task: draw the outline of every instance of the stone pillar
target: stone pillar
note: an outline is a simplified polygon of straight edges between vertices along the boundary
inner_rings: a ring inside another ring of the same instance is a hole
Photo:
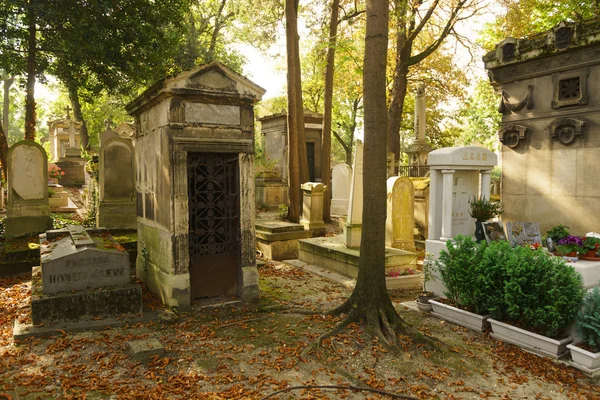
[[[436,240],[440,238],[441,232],[441,228],[440,224],[441,216],[438,212],[439,204],[441,197],[438,188],[439,184],[440,172],[437,170],[430,170],[430,188],[428,216],[428,235],[427,239]]]
[[[452,238],[452,223],[453,201],[453,179],[455,170],[442,170],[443,181],[442,196],[443,202],[441,235],[440,240],[445,241]]]
[[[481,183],[480,195],[482,199],[490,200],[491,184],[491,170],[482,170],[484,171],[480,171],[480,185]]]
[[[326,187],[322,183],[308,182],[301,185],[301,187],[303,194],[303,212],[300,222],[306,230],[310,230],[313,237],[321,235],[325,233],[325,226],[323,218],[324,195]]]
[[[355,248],[360,247],[362,227],[363,193],[363,144],[361,140],[356,140],[352,179],[350,193],[347,222],[344,227],[344,242],[346,247]]]

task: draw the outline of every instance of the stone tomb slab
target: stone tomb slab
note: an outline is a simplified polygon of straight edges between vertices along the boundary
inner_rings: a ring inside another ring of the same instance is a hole
[[[535,243],[542,243],[542,241],[539,223],[529,222],[508,222],[506,225],[507,237],[509,242],[513,246],[531,245]]]
[[[304,229],[304,225],[280,221],[262,220],[257,220],[255,224],[257,243],[257,249],[262,252],[264,256],[270,259],[275,260],[293,259],[298,257],[298,240],[311,237],[311,232]]]
[[[487,243],[494,241],[506,241],[506,235],[504,231],[504,225],[500,222],[484,222],[483,224],[484,232]]]
[[[56,294],[56,293],[99,288],[107,286],[122,286],[130,283],[130,271],[129,256],[125,249],[112,239],[106,230],[94,230],[86,231],[80,227],[73,227],[69,229],[49,231],[45,234],[40,235],[40,249],[42,273],[42,290],[44,294]]]

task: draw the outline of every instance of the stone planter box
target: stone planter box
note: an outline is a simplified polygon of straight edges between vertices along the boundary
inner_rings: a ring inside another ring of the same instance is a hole
[[[406,275],[395,277],[386,277],[386,286],[388,290],[400,289],[404,289],[413,290],[422,288],[423,273],[418,273],[416,274]]]
[[[573,338],[569,336],[561,340],[557,340],[540,335],[490,318],[489,321],[492,327],[492,337],[518,346],[539,355],[557,359],[563,356],[567,351],[567,345],[573,341]]]
[[[482,332],[489,328],[489,323],[488,321],[489,315],[481,315],[462,310],[458,308],[444,304],[435,300],[430,300],[429,302],[432,306],[432,314],[439,318],[479,332]]]
[[[572,362],[570,362],[570,365],[580,370],[586,374],[593,377],[600,376],[600,353],[592,353],[584,349],[580,348],[575,345],[570,344],[566,346],[571,352]]]
[[[421,312],[428,313],[432,311],[433,307],[429,302],[421,302],[418,300],[416,301],[417,307]]]

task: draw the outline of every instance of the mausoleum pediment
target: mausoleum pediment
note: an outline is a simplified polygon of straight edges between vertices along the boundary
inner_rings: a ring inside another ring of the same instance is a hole
[[[457,169],[464,169],[484,167],[494,167],[497,163],[497,155],[493,152],[485,148],[477,146],[465,146],[463,147],[450,147],[438,149],[431,152],[428,157],[428,165],[434,167],[449,167]]]

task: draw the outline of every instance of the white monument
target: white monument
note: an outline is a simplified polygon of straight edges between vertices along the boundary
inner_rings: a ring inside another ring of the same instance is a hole
[[[363,144],[361,140],[356,140],[353,170],[350,192],[350,196],[348,208],[347,220],[343,230],[345,247],[356,248],[360,247],[362,227],[363,195]]]
[[[473,236],[475,229],[475,219],[469,216],[469,199],[474,197],[490,199],[491,175],[493,167],[497,165],[497,155],[485,148],[476,146],[465,147],[454,147],[438,149],[429,153],[428,162],[430,169],[430,192],[428,237],[426,243],[426,253],[433,253],[433,260],[437,259],[440,251],[446,249],[446,241],[458,235]],[[427,284],[426,289],[442,296],[445,289],[439,276],[434,272],[431,279]]]
[[[332,189],[331,212],[332,215],[347,215],[349,203],[349,199],[352,176],[352,169],[348,164],[343,163],[335,166],[332,171]]]

